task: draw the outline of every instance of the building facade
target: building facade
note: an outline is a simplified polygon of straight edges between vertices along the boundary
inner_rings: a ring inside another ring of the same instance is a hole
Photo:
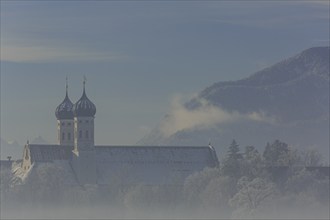
[[[110,145],[104,146],[95,146],[94,141],[94,120],[96,112],[96,107],[88,98],[85,89],[85,81],[83,87],[83,92],[81,97],[74,105],[70,100],[68,94],[68,87],[66,84],[66,94],[64,100],[56,109],[55,113],[57,120],[57,137],[58,143],[55,145],[39,145],[27,143],[24,147],[22,164],[21,165],[22,172],[26,177],[37,166],[42,163],[67,164],[66,169],[74,175],[78,184],[111,184],[112,178],[120,178],[123,184],[129,185],[142,183],[147,184],[169,184],[178,183],[191,174],[202,170],[206,167],[217,167],[219,164],[215,149],[211,146],[114,146]]]

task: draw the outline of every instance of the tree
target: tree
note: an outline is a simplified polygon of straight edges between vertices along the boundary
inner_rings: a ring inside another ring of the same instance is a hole
[[[241,153],[239,153],[240,150],[238,145],[234,139],[231,144],[228,148],[227,154],[222,165],[221,169],[222,173],[226,176],[238,178],[241,176],[241,162],[243,157]]]
[[[258,151],[254,146],[247,146],[243,155],[242,169],[242,173],[243,175],[253,179],[254,178],[262,176],[264,176],[264,164],[262,158],[262,157]]]
[[[236,193],[236,183],[234,179],[227,176],[220,176],[211,180],[200,194],[200,197],[203,205],[206,210],[207,211],[211,211],[211,212],[219,215],[220,213],[222,217],[228,216],[229,218],[231,213],[231,208],[228,203],[229,199]]]
[[[241,215],[248,217],[254,216],[263,202],[271,197],[276,194],[276,189],[274,184],[262,178],[256,178],[251,181],[246,177],[242,177],[238,182],[238,188],[239,190],[229,202],[232,207],[237,208],[233,216],[238,215],[237,217]]]
[[[305,166],[309,167],[313,167],[322,166],[322,155],[315,149],[310,149],[302,152],[302,161],[304,165]]]
[[[273,166],[287,166],[283,160],[283,158],[285,158],[289,152],[289,149],[287,144],[278,140],[275,140],[273,144],[269,144],[268,142],[263,153],[263,156],[265,160],[266,165],[270,167]]]
[[[227,152],[228,158],[235,159],[235,160],[242,159],[242,154],[238,152],[240,151],[239,146],[236,142],[234,138],[230,146],[229,147]]]
[[[220,176],[220,170],[217,168],[205,168],[204,170],[193,174],[187,177],[184,182],[183,193],[184,199],[186,203],[187,206],[191,206],[194,207],[200,204],[201,204],[201,200],[200,195],[201,193],[209,183],[211,180],[216,178]]]

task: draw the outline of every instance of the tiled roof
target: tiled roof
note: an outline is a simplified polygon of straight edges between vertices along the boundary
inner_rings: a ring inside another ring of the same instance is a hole
[[[114,181],[120,181],[124,184],[130,185],[139,183],[152,184],[182,184],[182,180],[194,172],[200,171],[207,167],[214,167],[218,166],[218,160],[213,147],[203,146],[205,147],[177,146],[95,146],[95,153],[95,157],[89,159],[96,162],[97,184],[110,184]],[[38,145],[30,144],[31,163],[38,162],[52,162],[61,160],[70,161],[72,157],[72,146],[50,145]]]
[[[99,183],[109,184],[115,178],[119,178],[127,184],[134,184],[138,182],[150,184],[162,184],[173,183],[173,181],[179,181],[191,174],[195,172],[203,170],[206,167],[214,167],[218,165],[218,160],[214,150],[210,147],[173,146],[96,146],[96,158],[98,178]]]
[[[13,161],[5,160],[0,160],[0,170],[11,170]]]
[[[51,162],[55,160],[67,160],[71,159],[72,156],[71,151],[73,150],[73,146],[50,145],[44,145],[30,144],[29,146],[30,150],[31,162]]]

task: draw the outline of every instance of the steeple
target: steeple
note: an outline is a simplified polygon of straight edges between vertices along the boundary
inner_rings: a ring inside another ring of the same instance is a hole
[[[73,113],[75,117],[94,117],[94,116],[96,112],[96,108],[94,104],[88,98],[86,94],[85,87],[86,81],[86,77],[84,77],[83,86],[83,93],[80,99],[74,104],[73,109]]]
[[[69,98],[68,95],[68,80],[66,76],[66,94],[64,99],[56,109],[55,114],[58,120],[65,119],[73,119],[73,114],[72,107],[73,109],[73,104]]]
[[[73,109],[73,104],[69,98],[68,93],[68,77],[66,77],[66,92],[65,97],[61,104],[57,107],[55,113],[57,120],[57,138],[59,145],[66,145],[73,146],[74,142],[74,136],[73,138],[74,133],[74,129],[73,122],[74,117],[72,107]]]
[[[68,97],[68,77],[66,75],[66,97]]]

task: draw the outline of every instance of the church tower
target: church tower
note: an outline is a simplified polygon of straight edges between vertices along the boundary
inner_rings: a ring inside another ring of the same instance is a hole
[[[77,175],[78,179],[81,184],[96,184],[96,168],[95,159],[94,136],[94,118],[96,111],[96,107],[88,98],[85,91],[85,86],[86,82],[84,79],[83,86],[83,93],[80,99],[73,105],[74,125],[74,139],[73,162],[73,167]]]
[[[83,87],[83,93],[81,98],[75,103],[73,107],[74,121],[74,151],[87,151],[94,150],[94,117],[96,112],[96,108],[95,106],[88,98],[85,91],[85,82],[84,80]]]
[[[66,94],[65,98],[61,104],[57,107],[55,113],[57,120],[57,136],[58,144],[60,145],[73,146],[74,144],[74,120],[73,109],[73,104],[69,98],[68,95],[68,83],[66,78]]]

